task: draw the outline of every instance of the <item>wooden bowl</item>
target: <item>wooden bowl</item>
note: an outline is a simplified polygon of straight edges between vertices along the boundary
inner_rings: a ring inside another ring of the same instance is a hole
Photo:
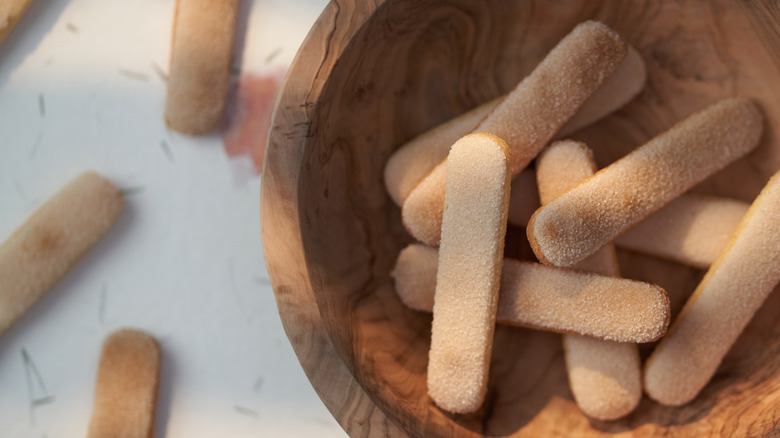
[[[645,90],[623,110],[574,135],[594,148],[598,163],[603,167],[705,105],[731,95],[755,98],[768,118],[760,147],[693,190],[751,201],[780,165],[780,151],[774,126],[780,119],[780,10],[770,1],[592,1],[450,0],[444,1],[344,0],[329,4],[301,49],[286,79],[273,123],[262,182],[262,233],[265,256],[284,327],[309,379],[337,420],[354,436],[594,436],[617,433],[645,436],[658,434],[744,436],[776,433],[780,416],[780,295],[772,294],[721,365],[715,377],[692,403],[678,408],[663,407],[645,397],[633,415],[615,422],[591,421],[578,410],[568,388],[559,335],[501,326],[496,329],[488,395],[482,410],[472,415],[448,415],[434,406],[426,394],[426,372],[431,316],[407,309],[397,299],[389,273],[400,250],[411,241],[401,224],[400,212],[385,192],[381,171],[392,151],[414,136],[478,104],[508,91],[575,25],[587,19],[601,20],[617,31],[645,57],[649,79]],[[676,313],[702,277],[702,271],[621,250],[619,260],[625,276],[659,284],[667,290]],[[645,357],[652,345],[642,347]]]

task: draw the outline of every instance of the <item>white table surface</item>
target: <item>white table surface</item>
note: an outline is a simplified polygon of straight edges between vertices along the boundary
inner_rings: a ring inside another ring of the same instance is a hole
[[[149,331],[161,342],[163,360],[156,437],[174,437],[346,436],[311,388],[284,333],[267,278],[260,240],[259,205],[260,177],[246,175],[246,160],[227,158],[218,134],[194,139],[168,131],[163,122],[165,83],[153,72],[153,62],[167,70],[174,0],[37,0],[0,48],[0,241],[12,233],[39,204],[77,174],[90,168],[103,174],[125,189],[132,189],[118,224],[49,294],[0,339],[0,438],[85,437],[92,407],[97,364],[102,341],[111,331],[127,326]],[[260,73],[287,66],[327,0],[248,0],[242,71]],[[25,351],[40,376],[40,383],[23,355]],[[169,156],[160,144],[164,140],[169,146]],[[271,63],[266,59],[278,50]]]

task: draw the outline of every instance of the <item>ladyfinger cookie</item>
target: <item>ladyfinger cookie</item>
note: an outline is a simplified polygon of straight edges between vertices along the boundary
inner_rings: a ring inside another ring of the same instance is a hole
[[[493,134],[505,140],[511,151],[510,164],[513,178],[518,175],[615,69],[626,56],[627,47],[617,34],[602,23],[589,21],[579,25],[556,46],[528,77],[523,80],[480,124],[474,131]],[[445,160],[413,189],[402,206],[402,220],[408,231],[421,242],[434,246],[439,244],[442,218],[444,207],[444,183],[447,165]]]
[[[645,390],[650,397],[665,405],[678,406],[692,401],[712,377],[720,363],[739,335],[780,279],[780,173],[776,173],[753,202],[730,242],[709,269],[670,328],[669,333],[656,348],[646,362],[644,373]]]
[[[498,98],[481,105],[422,134],[407,143],[392,154],[385,167],[384,174],[385,185],[390,196],[397,205],[402,206],[409,194],[423,178],[445,159],[452,144],[467,133],[473,132],[482,120],[498,105],[502,98]],[[644,63],[638,52],[632,47],[628,45],[628,52],[625,58],[559,131],[557,137],[561,138],[595,122],[622,107],[636,96],[644,86],[646,79],[646,71]]]
[[[0,44],[1,44],[13,28],[30,5],[32,4],[33,0],[3,0],[0,4]]]
[[[665,205],[699,182],[756,147],[762,134],[763,114],[751,100],[742,98],[733,98],[721,101],[693,115],[611,165],[603,169],[573,189],[536,211],[529,222],[527,229],[528,237],[535,254],[544,263],[559,266],[570,266],[588,256],[629,228]]]
[[[748,209],[750,204],[735,199],[690,193],[686,193],[675,199],[613,240],[616,246],[702,269],[708,268],[728,242]],[[537,190],[535,176],[530,180],[531,169],[526,169],[512,183],[512,193],[522,193],[517,196],[511,195],[508,223],[515,226],[526,227],[531,216],[539,206],[538,194],[534,196],[529,196],[530,190]]]
[[[596,164],[591,150],[584,143],[571,140],[556,141],[541,152],[537,159],[536,166],[537,185],[539,193],[539,197],[542,207],[578,185],[583,181],[596,173]],[[619,270],[614,245],[608,243],[591,256],[573,265],[573,269],[597,273],[602,275],[619,276]]]
[[[621,108],[636,97],[644,87],[646,82],[646,69],[644,61],[638,51],[628,44],[625,58],[620,62],[614,70],[582,105],[579,109],[566,123],[554,137],[558,139],[564,139],[571,134],[596,122]]]
[[[627,415],[637,407],[642,395],[641,369],[638,349],[634,344],[592,339],[576,335],[567,334],[563,336],[564,353],[571,391],[578,406],[589,417],[601,420],[613,420]],[[568,140],[555,142],[542,151],[536,160],[537,183],[542,205],[546,204],[574,187],[595,173],[596,165],[592,152],[584,143]],[[614,246],[609,243],[592,255],[575,265],[575,269],[611,276],[619,277],[619,269]]]
[[[154,436],[154,428],[160,370],[161,354],[157,341],[149,334],[131,329],[124,329],[110,335],[104,342],[98,368],[94,408],[88,431],[88,438],[150,438]]]
[[[67,273],[70,269],[105,233],[117,220],[123,208],[123,197],[112,183],[95,173],[87,172],[76,178],[43,204],[0,248],[0,336]]]
[[[217,128],[220,124],[226,100],[234,38],[237,8],[237,0],[177,0],[175,13],[165,114],[166,123],[170,128],[183,133],[193,135],[205,134]]]
[[[578,406],[587,417],[605,421],[615,420],[626,416],[636,409],[642,397],[641,363],[637,345],[632,343],[624,343],[609,341],[574,335],[563,335],[563,347],[570,389]]]
[[[488,134],[470,134],[457,141],[452,147],[447,159],[449,170],[446,179],[446,205],[442,226],[442,241],[439,257],[433,311],[432,333],[427,378],[429,396],[439,407],[449,412],[462,413],[473,412],[482,404],[486,392],[503,258],[504,242],[510,188],[509,151],[503,140]]]
[[[563,333],[568,333],[622,342],[649,342],[659,339],[666,331],[670,318],[669,302],[664,290],[656,285],[632,280],[560,268],[504,258],[496,319],[499,323]],[[417,311],[432,312],[434,304],[434,293],[437,282],[438,249],[419,244],[411,244],[400,252],[392,274],[397,294],[404,304]]]
[[[727,198],[695,194],[686,194],[673,201],[614,240],[619,247],[674,261],[702,269],[708,269],[729,241],[749,208],[749,203]]]
[[[389,195],[398,206],[402,206],[408,196],[420,181],[424,178],[438,165],[445,160],[453,144],[460,138],[473,131],[479,124],[496,106],[504,98],[502,97],[478,106],[414,138],[402,146],[391,155],[384,169],[384,177],[385,185]]]

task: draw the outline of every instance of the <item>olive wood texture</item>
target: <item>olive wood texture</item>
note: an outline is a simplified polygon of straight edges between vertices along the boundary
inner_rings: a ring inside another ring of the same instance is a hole
[[[272,125],[262,181],[262,236],[266,261],[284,328],[311,383],[335,418],[353,436],[477,437],[482,436],[740,436],[778,433],[780,394],[780,294],[772,293],[724,360],[714,378],[693,402],[680,408],[663,407],[645,397],[632,415],[615,422],[591,421],[578,410],[569,391],[559,335],[511,327],[496,327],[487,400],[475,415],[449,415],[435,407],[425,392],[431,317],[404,307],[395,294],[390,273],[399,250],[412,241],[401,224],[400,212],[383,188],[382,169],[392,151],[414,136],[473,107],[509,91],[575,25],[587,19],[602,20],[642,53],[649,78],[645,90],[621,111],[572,136],[593,148],[599,166],[607,165],[689,115],[724,97],[739,96],[753,98],[767,115],[765,132],[758,149],[697,186],[693,191],[751,201],[780,165],[780,147],[774,125],[780,118],[780,11],[769,1],[509,1],[348,0],[329,4],[305,41],[285,81]],[[656,283],[668,291],[674,317],[701,278],[703,271],[621,250],[619,260],[624,277]],[[528,255],[524,233],[509,227],[506,253]],[[641,345],[644,358],[653,345]]]

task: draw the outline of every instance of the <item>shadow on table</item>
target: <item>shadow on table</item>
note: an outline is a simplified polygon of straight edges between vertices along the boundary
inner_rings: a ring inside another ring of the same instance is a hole
[[[35,51],[41,42],[50,31],[71,0],[59,0],[57,1],[34,1],[16,24],[4,41],[0,45],[0,80],[0,88],[5,84],[16,69],[31,53]]]
[[[155,421],[154,436],[160,438],[165,438],[167,435],[167,427],[170,415],[173,394],[173,390],[176,371],[176,363],[168,348],[166,348],[165,342],[161,340],[161,353],[162,353],[156,414]]]

